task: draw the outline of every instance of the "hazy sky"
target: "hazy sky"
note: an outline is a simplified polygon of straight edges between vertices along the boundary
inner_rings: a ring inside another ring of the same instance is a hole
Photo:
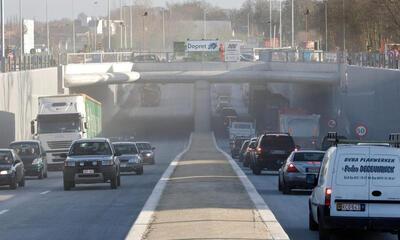
[[[88,15],[106,15],[107,7],[107,0],[74,0],[75,6],[75,17],[79,12],[84,12]],[[73,14],[72,5],[73,0],[48,0],[48,10],[50,19],[70,18]],[[23,17],[40,20],[45,20],[45,6],[46,0],[22,0],[22,6]],[[205,0],[210,3],[225,8],[239,8],[245,0]],[[7,17],[18,15],[18,4],[19,0],[5,0],[5,12]],[[153,5],[158,6],[165,6],[165,2],[182,2],[185,0],[152,0]],[[112,8],[119,6],[120,0],[110,0]],[[122,0],[123,3],[128,3],[132,0]],[[97,6],[93,3],[97,1]]]

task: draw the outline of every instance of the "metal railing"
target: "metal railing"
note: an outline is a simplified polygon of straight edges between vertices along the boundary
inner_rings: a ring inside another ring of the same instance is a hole
[[[352,53],[348,54],[347,59],[347,63],[350,65],[366,67],[386,68],[389,69],[400,69],[400,65],[399,63],[400,59],[400,55],[398,54],[391,53],[385,54],[381,53],[363,52],[361,53]]]
[[[3,72],[12,72],[17,71],[30,70],[44,68],[53,67],[57,66],[59,62],[59,58],[57,57],[56,59],[53,55],[45,54],[37,54],[33,55],[15,56],[9,56],[5,58],[4,59],[0,58],[0,71]]]

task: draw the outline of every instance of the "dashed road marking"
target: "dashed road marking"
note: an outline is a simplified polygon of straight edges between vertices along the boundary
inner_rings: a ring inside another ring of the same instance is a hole
[[[45,192],[41,192],[40,195],[44,195],[50,193],[52,191],[43,191]]]
[[[0,212],[0,216],[1,215],[9,211],[8,209],[4,209],[6,210],[1,210]]]

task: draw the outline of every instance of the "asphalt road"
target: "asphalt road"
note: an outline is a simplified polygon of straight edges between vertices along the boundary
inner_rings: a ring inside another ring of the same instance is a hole
[[[150,166],[145,166],[144,175],[124,175],[121,180],[121,187],[116,190],[111,190],[109,184],[80,185],[68,192],[62,190],[62,172],[51,172],[48,179],[40,180],[33,178],[26,181],[26,187],[15,190],[10,190],[6,187],[0,187],[0,239],[41,239],[85,239],[124,239],[158,180],[169,164],[183,149],[189,137],[177,140],[171,139],[163,141],[153,142],[156,148],[156,165]]]
[[[308,230],[308,200],[310,192],[297,191],[290,195],[284,195],[278,191],[278,178],[277,174],[263,172],[263,174],[259,176],[254,175],[249,168],[243,168],[241,163],[238,162],[239,165],[253,184],[266,203],[270,208],[286,232],[289,236],[291,240],[309,240],[318,239],[318,232],[313,232]],[[335,234],[335,236],[331,239],[340,240],[394,240],[398,237],[389,233],[378,233],[358,231],[360,232],[341,231]],[[229,153],[229,147],[227,139],[218,139],[219,146],[225,151]]]

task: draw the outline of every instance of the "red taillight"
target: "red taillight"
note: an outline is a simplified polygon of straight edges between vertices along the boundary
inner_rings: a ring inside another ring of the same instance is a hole
[[[325,193],[325,206],[330,207],[331,203],[331,201],[332,189],[330,188],[326,188]]]
[[[260,147],[256,149],[257,153],[257,154],[261,154],[262,152],[262,147],[261,149]]]
[[[291,173],[295,173],[299,171],[298,170],[293,163],[291,163],[288,165],[287,172]]]

